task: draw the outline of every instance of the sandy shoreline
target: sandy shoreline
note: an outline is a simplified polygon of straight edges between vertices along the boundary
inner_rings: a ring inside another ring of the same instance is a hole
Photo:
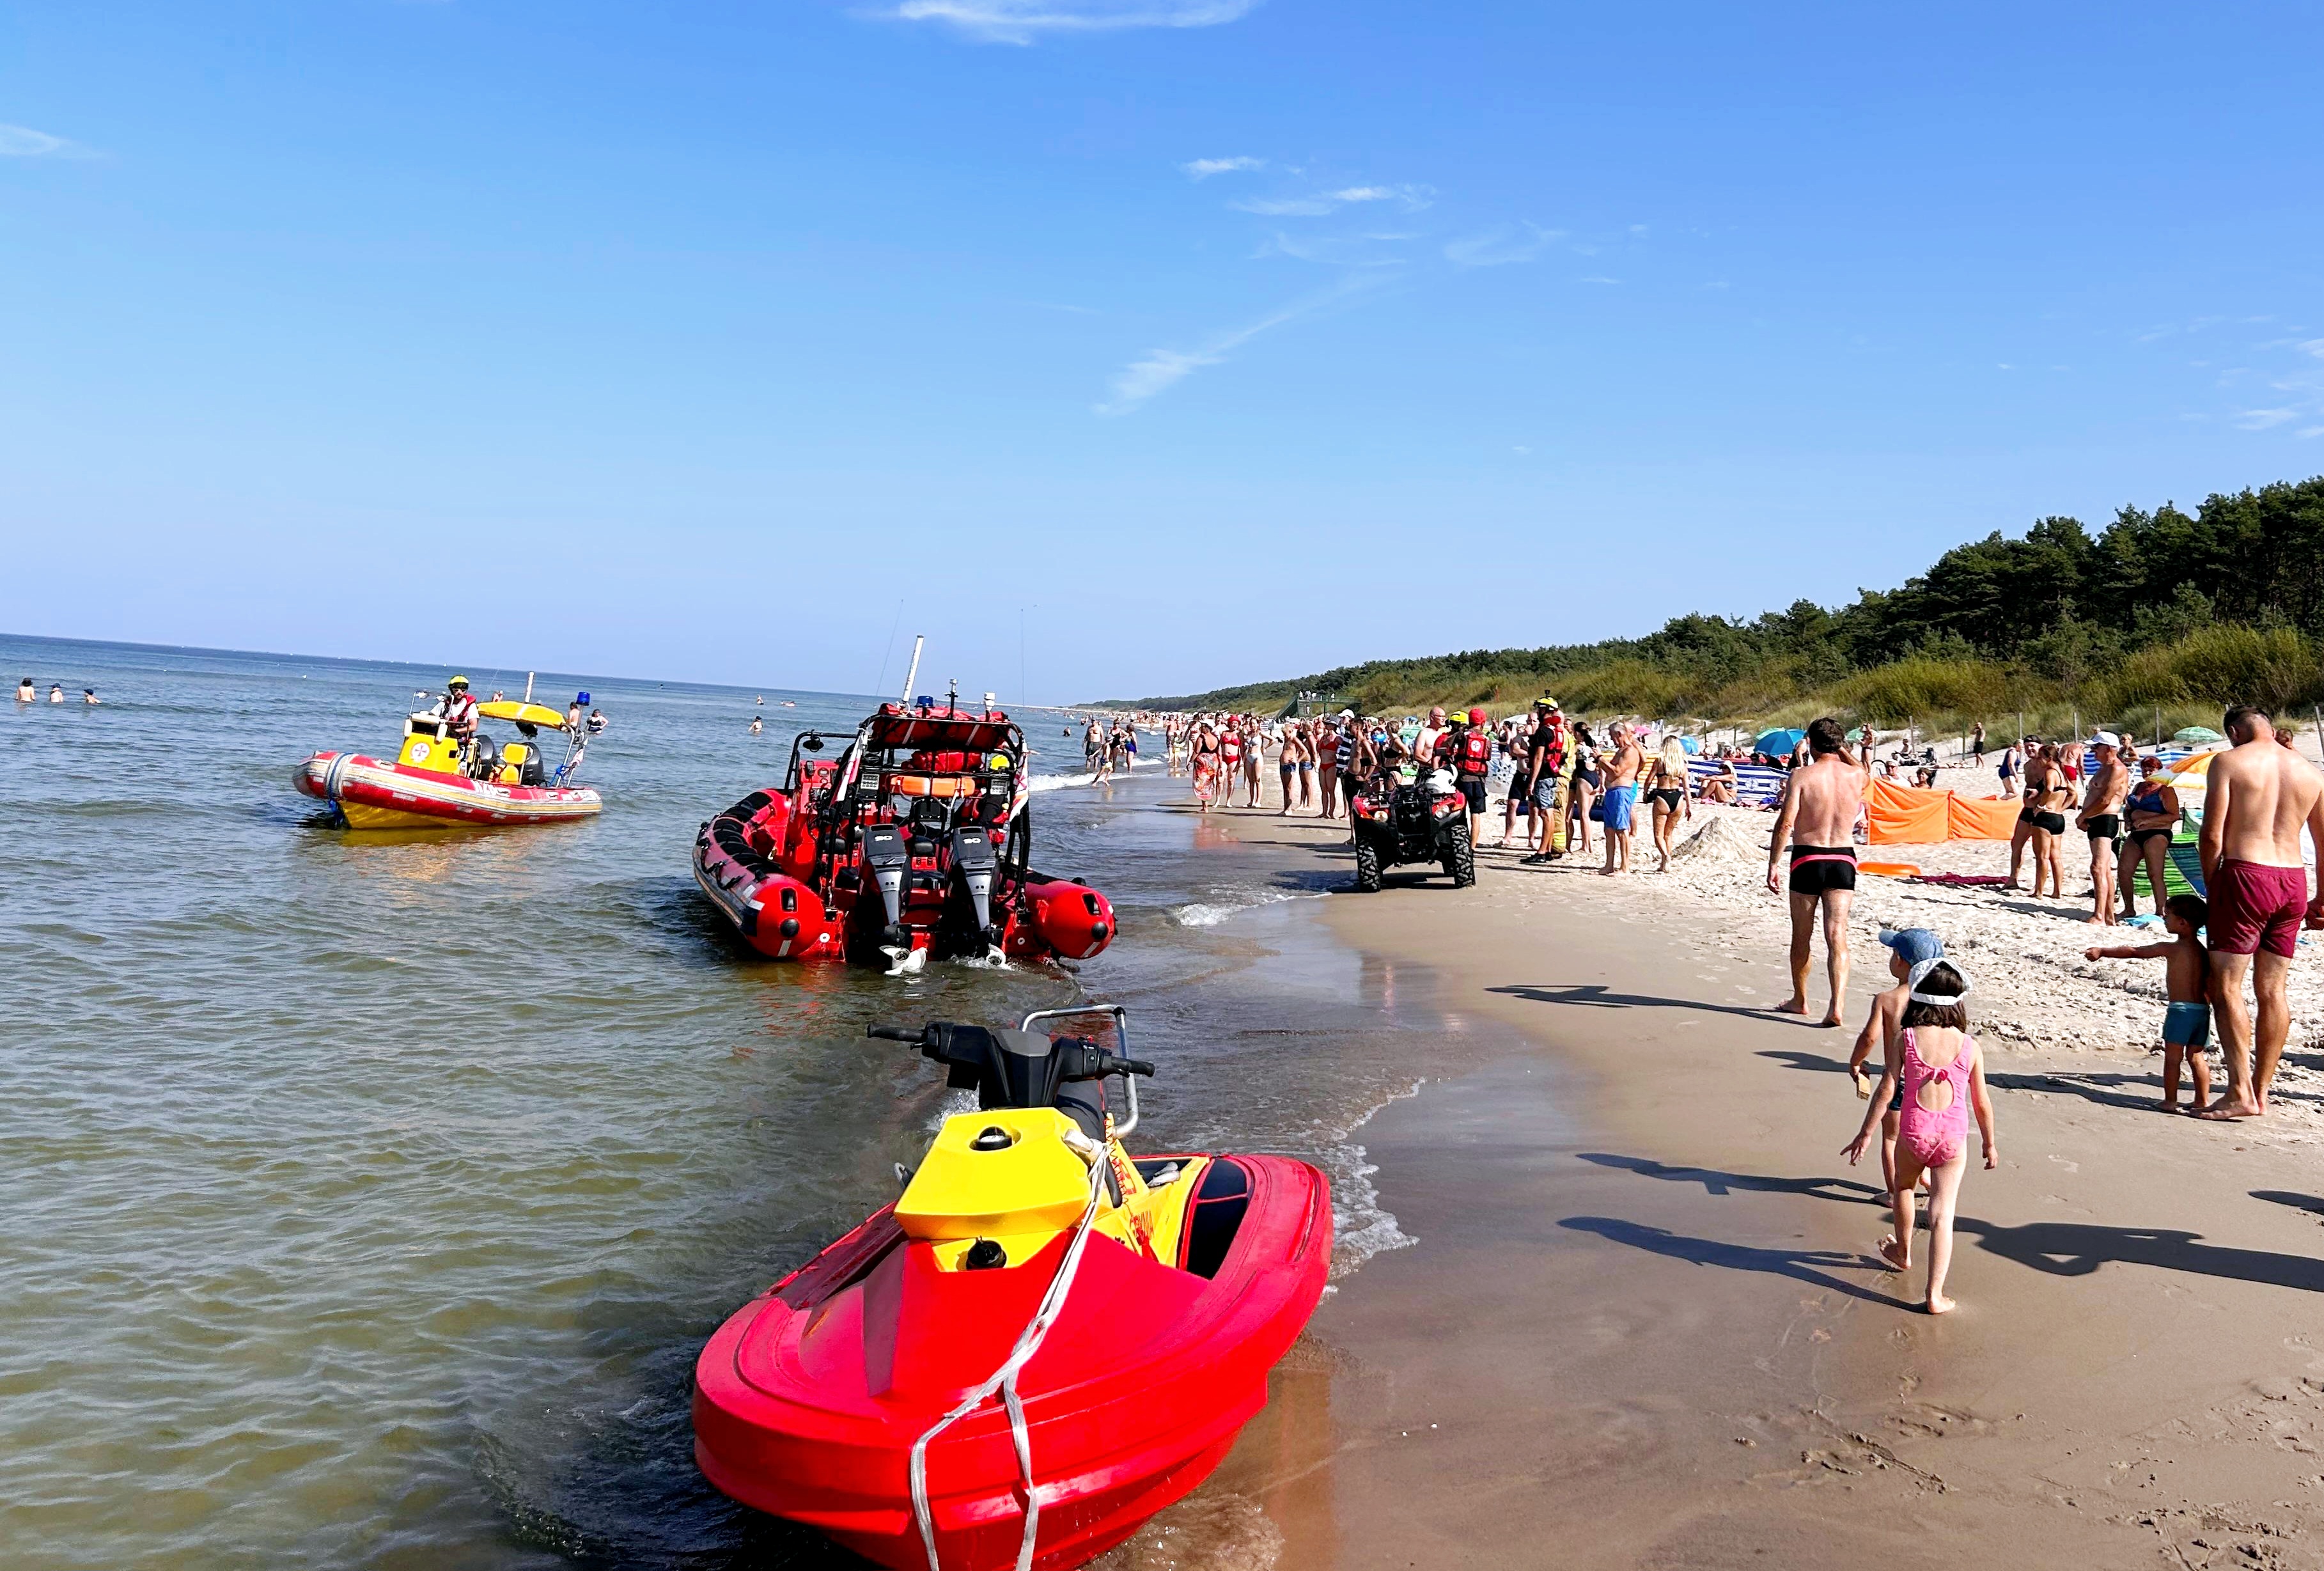
[[[2157,1092],[2149,968],[2081,962],[2089,930],[2046,911],[1997,909],[1993,895],[1868,880],[1857,926],[1860,956],[1879,916],[1929,920],[1978,968],[2005,1164],[1967,1181],[1953,1281],[1961,1312],[1932,1322],[1868,1252],[1884,1227],[1874,1169],[1850,1169],[1838,1154],[1862,1112],[1840,1069],[1849,1038],[1765,1012],[1783,993],[1781,904],[1731,864],[1610,881],[1489,850],[1477,889],[1408,885],[1321,902],[1316,915],[1347,944],[1427,970],[1447,1014],[1514,1026],[1532,1047],[1440,1079],[1382,1112],[1364,1132],[1382,1201],[1417,1243],[1372,1260],[1316,1317],[1310,1367],[1286,1365],[1274,1407],[1221,1474],[1220,1490],[1262,1502],[1280,1531],[1282,1566],[1582,1564],[1651,1566],[1951,1563],[1977,1549],[2015,1566],[2324,1566],[2324,1178],[2315,1171],[2317,977],[2302,972],[2282,1118],[2268,1125],[2210,1126],[2144,1111]],[[1307,847],[1319,868],[1344,864],[1343,829],[1255,813],[1228,814],[1235,836]],[[1849,1012],[1858,1020],[1877,964],[1860,965]],[[1736,826],[1764,846],[1766,815],[1744,812]]]

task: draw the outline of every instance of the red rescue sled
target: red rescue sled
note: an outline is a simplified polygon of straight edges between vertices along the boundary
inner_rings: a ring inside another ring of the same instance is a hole
[[[730,1317],[699,1355],[693,1403],[696,1463],[718,1490],[754,1508],[809,1525],[881,1566],[911,1571],[929,1566],[908,1473],[914,1444],[997,1372],[1036,1313],[1071,1244],[1085,1168],[1048,1145],[1046,1127],[984,1112],[953,1115],[905,1195]],[[1333,1234],[1327,1178],[1305,1161],[1240,1154],[1127,1159],[1106,1139],[1105,1158],[1132,1169],[1102,1176],[1102,1211],[1055,1321],[1017,1380],[1039,1504],[1032,1566],[1061,1571],[1104,1552],[1206,1478],[1266,1400],[1268,1373],[1305,1326],[1325,1285]],[[1016,1565],[1028,1520],[1019,1462],[1002,1401],[994,1397],[941,1431],[926,1450],[924,1501],[941,1571],[993,1571]],[[1003,1042],[1029,1033],[930,1026],[927,1056],[963,1066],[972,1037]],[[1048,1203],[1047,1234],[1018,1232],[1031,1211],[1009,1208],[1012,1183]],[[1094,1047],[1035,1038],[1033,1064]],[[1070,1087],[1053,1104],[1086,1127],[1102,1118],[1085,1097],[1076,1113]],[[988,1177],[1010,1161],[1064,1169],[1025,1178]]]
[[[889,703],[864,722],[837,759],[816,758],[830,740],[812,731],[795,738],[783,785],[753,792],[701,826],[691,858],[696,883],[747,942],[768,957],[917,966],[928,957],[1088,958],[1107,947],[1116,929],[1110,901],[1078,881],[1051,878],[1029,868],[1031,833],[1021,732],[1004,712],[936,708],[927,700],[913,709]]]

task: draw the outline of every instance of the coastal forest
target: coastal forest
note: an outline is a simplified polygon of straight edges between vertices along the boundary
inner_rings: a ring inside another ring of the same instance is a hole
[[[1819,713],[1943,735],[1981,720],[1997,736],[2019,724],[2038,735],[2107,724],[2143,737],[2218,722],[2223,704],[2254,701],[2289,719],[2307,717],[2324,697],[2324,476],[2208,497],[2197,510],[2125,508],[2100,531],[2070,517],[2043,518],[2018,539],[1998,533],[1955,547],[1897,589],[1861,591],[1854,603],[1829,609],[1804,599],[1749,619],[1688,614],[1641,637],[1577,645],[1465,652],[1430,658],[1372,661],[1287,679],[1130,702],[1154,708],[1277,710],[1300,694],[1334,695],[1366,714],[1400,712],[1435,703],[1513,707],[1545,692],[1582,716],[1629,715],[1713,725],[1799,723]]]

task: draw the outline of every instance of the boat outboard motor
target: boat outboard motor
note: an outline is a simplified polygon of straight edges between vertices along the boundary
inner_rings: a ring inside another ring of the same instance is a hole
[[[948,1066],[947,1087],[977,1091],[980,1109],[1055,1107],[1069,1115],[1093,1141],[1104,1138],[1103,1100],[1073,1089],[1076,1085],[1131,1074],[1152,1076],[1152,1063],[1118,1055],[1081,1038],[1051,1038],[1034,1031],[936,1021],[916,1031],[902,1027],[868,1026],[866,1036],[918,1044],[923,1056]]]
[[[866,827],[862,833],[862,864],[872,873],[882,899],[890,942],[902,942],[901,924],[903,883],[909,872],[910,854],[908,842],[899,826],[883,824]]]
[[[909,938],[901,924],[903,891],[909,874],[911,850],[903,827],[893,824],[867,825],[862,831],[862,862],[876,882],[883,903],[886,924],[882,930],[881,946],[891,961],[891,975],[917,968],[916,955],[925,956],[911,949]]]
[[[951,863],[969,895],[978,929],[996,950],[998,947],[991,914],[991,891],[1000,856],[988,830],[978,827],[963,827],[954,830],[951,838]]]

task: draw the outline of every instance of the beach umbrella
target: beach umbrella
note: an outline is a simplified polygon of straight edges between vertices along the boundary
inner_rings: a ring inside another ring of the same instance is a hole
[[[2172,738],[2174,742],[2194,745],[2220,742],[2226,739],[2220,732],[2208,727],[2199,725],[2187,727],[2175,733]]]
[[[2168,777],[2167,783],[2181,791],[2206,790],[2208,785],[2208,771],[2219,753],[2215,751],[2194,754],[2181,761],[2173,773]]]
[[[1805,734],[1803,729],[1770,729],[1760,734],[1753,743],[1752,751],[1775,757],[1783,757],[1794,752],[1804,738]]]

